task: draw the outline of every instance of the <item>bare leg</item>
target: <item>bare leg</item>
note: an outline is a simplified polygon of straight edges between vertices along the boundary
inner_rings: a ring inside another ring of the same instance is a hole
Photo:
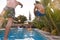
[[[9,31],[10,31],[10,27],[11,27],[13,22],[13,18],[8,18],[8,22],[5,29],[5,33],[4,40],[9,40],[7,39],[8,35]]]
[[[1,29],[4,22],[4,18],[2,16],[0,19],[0,27]]]

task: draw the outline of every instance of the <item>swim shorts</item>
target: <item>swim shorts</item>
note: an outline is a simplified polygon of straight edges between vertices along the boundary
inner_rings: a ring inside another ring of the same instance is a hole
[[[43,14],[37,10],[38,11],[35,11],[36,16],[44,16],[46,14]]]
[[[5,10],[4,17],[5,18],[10,18],[8,17],[12,18],[15,18],[15,9],[14,8],[8,7],[7,6],[3,9]]]

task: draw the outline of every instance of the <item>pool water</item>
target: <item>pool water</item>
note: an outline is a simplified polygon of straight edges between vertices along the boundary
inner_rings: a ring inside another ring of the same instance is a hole
[[[36,30],[33,29],[32,31],[29,31],[25,28],[18,28],[20,29],[13,28],[15,29],[11,29],[8,36],[8,40],[47,40],[43,35]],[[4,34],[5,30],[0,30],[0,40],[3,40],[4,38]]]

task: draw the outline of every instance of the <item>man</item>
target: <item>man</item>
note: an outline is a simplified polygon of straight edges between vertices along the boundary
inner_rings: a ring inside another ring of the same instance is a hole
[[[34,9],[34,13],[37,18],[38,22],[40,18],[40,17],[45,15],[44,11],[45,12],[43,5],[38,1],[35,1],[37,2],[33,5],[35,5]]]
[[[32,23],[30,22],[28,22],[27,29],[28,31],[32,31]]]
[[[10,28],[11,27],[13,23],[13,19],[15,18],[15,9],[17,5],[21,5],[21,9],[23,6],[20,2],[18,2],[15,0],[7,0],[7,4],[3,11],[2,12],[2,17],[3,15],[6,19],[8,16],[8,21],[6,27],[5,33],[4,40],[9,40],[7,39]],[[6,15],[7,13],[7,17]]]

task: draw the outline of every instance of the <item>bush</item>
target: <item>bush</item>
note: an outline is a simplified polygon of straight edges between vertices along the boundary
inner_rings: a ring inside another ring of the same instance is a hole
[[[53,30],[52,30],[51,34],[54,35],[58,35],[58,33],[56,29],[55,29]]]

